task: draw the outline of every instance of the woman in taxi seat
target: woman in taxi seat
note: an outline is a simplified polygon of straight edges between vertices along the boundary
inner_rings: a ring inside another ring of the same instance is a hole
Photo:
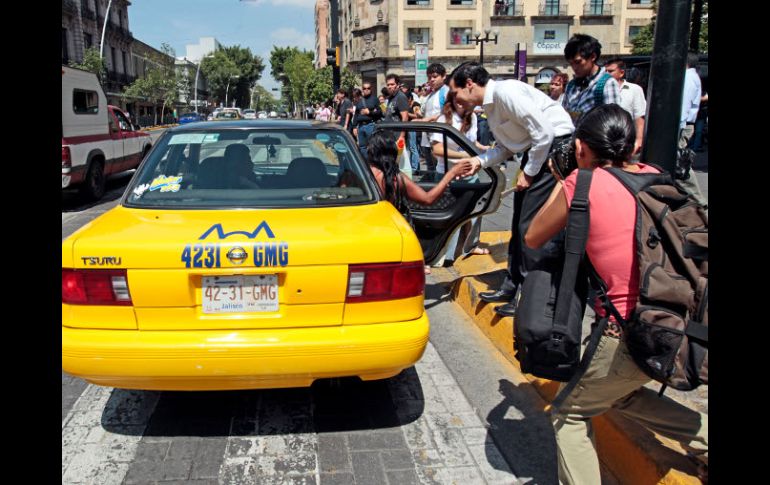
[[[453,165],[437,184],[427,192],[410,179],[402,174],[397,163],[398,151],[394,135],[384,131],[378,131],[373,134],[368,143],[367,150],[369,166],[374,175],[379,188],[385,199],[395,206],[398,211],[408,219],[409,209],[406,203],[407,199],[422,205],[431,205],[439,199],[453,179],[460,177],[470,166],[470,162],[467,161]],[[430,268],[426,265],[425,273],[430,275]]]
[[[235,143],[227,146],[224,153],[225,169],[225,188],[258,188],[257,177],[253,170],[254,167],[249,149],[246,145]]]

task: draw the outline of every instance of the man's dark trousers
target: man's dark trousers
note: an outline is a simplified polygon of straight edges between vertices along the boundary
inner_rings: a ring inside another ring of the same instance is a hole
[[[508,270],[504,281],[500,289],[514,294],[521,285],[527,273],[543,255],[550,252],[549,243],[538,249],[529,248],[524,243],[524,238],[529,226],[537,213],[547,200],[556,184],[556,180],[551,173],[546,160],[526,191],[514,191],[514,198],[511,237],[508,250]],[[527,150],[523,156],[521,164],[522,169],[526,166],[529,154]]]

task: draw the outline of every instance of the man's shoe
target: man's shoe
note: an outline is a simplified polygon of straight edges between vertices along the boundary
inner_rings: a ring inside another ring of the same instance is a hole
[[[499,315],[507,317],[514,317],[516,314],[517,306],[517,302],[510,302],[503,305],[495,307],[495,312]]]
[[[508,302],[512,300],[515,296],[515,292],[504,290],[498,290],[496,291],[488,291],[479,293],[479,297],[482,301],[489,302]]]

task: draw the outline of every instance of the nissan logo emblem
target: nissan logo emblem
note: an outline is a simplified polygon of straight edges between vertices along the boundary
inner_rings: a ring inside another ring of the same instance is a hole
[[[235,265],[240,265],[246,260],[248,256],[245,250],[241,247],[236,246],[230,249],[227,253],[227,257],[230,262]]]

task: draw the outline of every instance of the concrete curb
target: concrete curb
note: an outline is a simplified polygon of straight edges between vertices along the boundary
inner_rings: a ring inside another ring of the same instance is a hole
[[[700,484],[695,467],[685,456],[684,452],[677,443],[655,434],[615,412],[611,411],[593,420],[599,457],[603,465],[624,484],[647,485],[654,483],[677,485]],[[476,255],[456,261],[453,268],[460,276],[452,281],[452,297],[475,322],[480,329],[510,362],[520,369],[519,364],[514,356],[512,339],[514,319],[500,317],[493,311],[495,304],[488,304],[478,299],[478,293],[499,287],[502,282],[502,270],[507,267],[507,249],[511,231],[485,232],[481,234],[481,243],[490,249],[490,255]],[[555,395],[559,383],[524,374],[543,399],[550,402]]]

